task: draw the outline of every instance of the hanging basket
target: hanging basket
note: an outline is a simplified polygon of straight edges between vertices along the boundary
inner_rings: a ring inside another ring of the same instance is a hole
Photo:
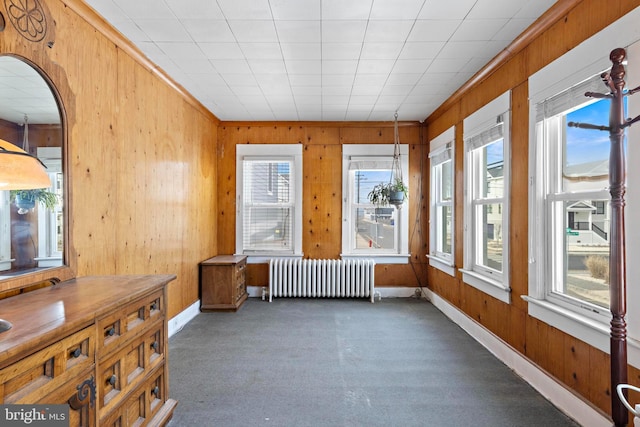
[[[405,197],[404,191],[390,191],[389,196],[389,203],[399,208],[399,206],[403,204]]]
[[[35,208],[35,201],[33,198],[25,197],[20,194],[16,194],[15,199],[15,204],[18,209],[18,214],[25,214],[29,211]]]

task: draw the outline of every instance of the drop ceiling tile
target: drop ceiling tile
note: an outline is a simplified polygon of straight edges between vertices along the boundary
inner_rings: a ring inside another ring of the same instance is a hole
[[[157,44],[158,48],[167,55],[177,60],[181,60],[186,58],[195,59],[206,59],[206,57],[197,44],[190,42],[161,42]]]
[[[365,20],[360,21],[346,20],[341,21],[335,20],[323,21],[321,26],[322,36],[322,42],[352,43],[353,42],[361,43],[364,39],[367,23]]]
[[[291,88],[292,92],[296,98],[303,96],[310,96],[319,97],[321,94],[321,86],[292,86]]]
[[[314,86],[321,87],[321,73],[313,74],[293,74],[289,73],[289,80],[292,87],[301,86]]]
[[[446,44],[437,56],[436,61],[442,59],[458,59],[465,58],[467,59],[481,53],[483,48],[487,45],[487,41],[461,41],[459,42],[450,42]]]
[[[235,87],[233,86],[250,85],[259,85],[253,74],[247,73],[243,74],[239,73],[225,73],[221,75],[226,83],[230,86]]]
[[[346,0],[323,0],[321,5],[322,9],[322,20],[364,20],[368,19],[371,10],[372,0],[344,1]]]
[[[309,108],[306,106],[312,106],[316,107],[320,105],[322,98],[320,95],[295,95],[294,98],[298,106],[305,106],[305,109]]]
[[[276,31],[273,21],[267,20],[229,20],[229,25],[234,36],[238,42],[278,42]]]
[[[285,61],[285,65],[287,73],[302,74],[310,74],[319,73],[321,68],[321,60],[291,60],[289,61]]]
[[[432,62],[427,71],[430,73],[455,73],[463,67],[469,61],[469,57],[459,57],[457,58],[437,59]]]
[[[246,60],[217,60],[212,59],[211,61],[214,66],[219,73],[224,74],[230,73],[239,74],[253,74],[249,65]]]
[[[319,43],[321,40],[321,29],[320,21],[275,21],[276,30],[279,41],[285,43]]]
[[[263,96],[261,88],[257,85],[235,85],[231,87],[232,92],[243,99],[249,96]]]
[[[417,20],[407,40],[411,42],[420,42],[424,41],[428,42],[441,41],[448,41],[463,20],[451,20]]]
[[[200,48],[203,52],[206,57],[210,59],[244,59],[244,54],[237,43],[230,43],[225,42],[221,43],[199,43]]]
[[[386,82],[386,85],[394,86],[399,85],[410,85],[412,86],[418,83],[424,73],[398,73],[394,71],[389,76]]]
[[[354,81],[354,85],[361,86],[375,86],[382,87],[385,83],[388,78],[389,74],[357,74]]]
[[[322,87],[329,86],[346,86],[351,87],[353,83],[355,78],[354,74],[322,74]]]
[[[283,60],[277,60],[249,59],[248,62],[254,74],[263,73],[273,73],[286,74],[286,69]]]
[[[349,95],[344,93],[339,93],[328,95],[323,93],[322,97],[324,105],[328,105],[339,106],[346,109],[349,99]]]
[[[187,58],[179,61],[177,64],[186,74],[214,74],[218,72],[216,70],[207,58],[203,59],[201,58],[195,59],[191,58]]]
[[[289,80],[286,74],[266,74],[258,73],[254,75],[255,79],[260,86],[265,90],[270,87],[274,88],[278,88],[278,90],[284,91],[287,96],[290,96],[290,87]]]
[[[250,60],[255,59],[278,60],[282,60],[282,56],[279,44],[271,42],[265,43],[239,43],[241,49],[246,59]]]
[[[358,65],[358,61],[352,60],[323,60],[321,72],[324,74],[354,74],[356,71]]]
[[[418,16],[419,19],[426,19],[430,20],[435,19],[453,19],[462,20],[467,16],[473,6],[476,2],[476,0],[448,0],[444,1],[440,0],[426,0],[424,5]]]
[[[395,62],[394,60],[360,60],[358,64],[358,73],[369,74],[389,74],[394,66]]]
[[[383,85],[362,85],[354,84],[351,93],[352,96],[371,96],[373,95],[378,96],[382,90]]]
[[[509,43],[519,36],[533,21],[530,19],[511,19],[507,21],[507,22],[492,38],[492,40],[496,40],[503,41],[503,46]]]
[[[493,38],[494,36],[508,21],[507,19],[483,19],[473,20],[469,19],[462,22],[450,39],[450,41],[470,41],[489,40]]]
[[[268,0],[217,0],[217,2],[224,14],[226,19],[233,20],[268,20],[272,19],[271,11]]]
[[[370,109],[372,104],[376,102],[378,95],[351,95],[349,103],[350,108],[353,106],[366,106]]]
[[[361,60],[378,59],[397,59],[403,47],[403,42],[365,42],[362,49],[361,56]]]
[[[209,0],[165,0],[166,3],[178,19],[200,19],[217,20],[224,19],[224,16],[217,3],[217,2]]]
[[[113,0],[131,19],[174,19],[174,14],[164,2],[165,1],[159,2],[156,0],[139,0],[135,1],[125,0]]]
[[[519,11],[522,3],[511,0],[477,0],[477,1],[469,13],[466,18],[474,20],[477,19],[506,18],[510,18]]]
[[[269,0],[273,17],[276,20],[320,20],[321,16],[321,0]]]
[[[344,97],[348,98],[351,90],[351,86],[323,86],[321,91],[323,98],[332,97],[336,97],[335,100],[338,97]]]
[[[409,42],[405,43],[398,59],[400,60],[419,59],[426,59],[435,58],[446,42],[441,41],[439,42]]]
[[[375,21],[369,21],[366,29],[365,38],[365,42],[405,42],[414,24],[414,20],[391,20]]]
[[[285,60],[308,60],[321,59],[321,43],[280,43],[282,54]]]
[[[384,20],[395,19],[415,19],[422,7],[424,0],[375,0],[371,9],[370,19],[380,19]]]
[[[352,121],[365,121],[368,119],[369,115],[369,110],[363,111],[352,111],[350,108],[345,115],[345,120]]]
[[[148,37],[156,42],[193,42],[189,34],[181,23],[174,19],[140,19],[135,22]]]
[[[180,21],[182,23],[193,40],[199,43],[202,42],[235,42],[235,38],[226,20],[204,19],[185,19]]]
[[[396,74],[406,74],[419,73],[421,74],[428,69],[428,68],[433,61],[433,59],[403,59],[395,62],[393,67],[392,72]]]
[[[357,42],[359,43],[322,43],[322,59],[327,60],[357,60],[360,56],[364,44]]]

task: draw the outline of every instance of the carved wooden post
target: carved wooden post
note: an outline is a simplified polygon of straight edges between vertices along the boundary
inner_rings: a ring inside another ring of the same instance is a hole
[[[603,73],[601,77],[610,92],[606,94],[587,92],[585,96],[611,99],[610,109],[609,126],[597,126],[584,123],[568,123],[569,126],[600,130],[608,130],[611,143],[609,165],[609,178],[611,201],[609,280],[610,292],[610,309],[612,314],[610,340],[612,417],[616,427],[628,425],[628,411],[616,393],[617,384],[627,384],[627,327],[625,318],[626,314],[626,273],[624,201],[626,172],[624,150],[624,129],[639,120],[640,116],[630,119],[624,118],[624,97],[640,90],[636,88],[624,93],[625,80],[625,69],[622,63],[627,55],[622,47],[612,50],[609,57],[613,64],[610,73]],[[626,400],[626,388],[624,395]]]

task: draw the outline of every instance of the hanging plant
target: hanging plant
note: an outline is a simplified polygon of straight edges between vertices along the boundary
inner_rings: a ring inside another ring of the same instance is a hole
[[[399,209],[404,202],[408,197],[408,188],[403,179],[400,158],[400,152],[398,124],[398,115],[396,111],[394,125],[394,151],[390,178],[389,182],[377,184],[368,194],[368,198],[371,203],[375,205],[382,206],[390,204],[395,206]]]
[[[58,202],[58,195],[44,188],[40,189],[22,190],[10,190],[10,199],[18,208],[18,214],[26,214],[27,212],[35,207],[36,202],[42,203],[48,210],[53,211]]]

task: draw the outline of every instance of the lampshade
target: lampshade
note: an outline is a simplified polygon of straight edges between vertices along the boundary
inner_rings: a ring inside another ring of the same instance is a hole
[[[29,189],[46,188],[51,186],[51,182],[43,164],[37,159],[15,145],[0,139],[0,190],[10,190]]]

